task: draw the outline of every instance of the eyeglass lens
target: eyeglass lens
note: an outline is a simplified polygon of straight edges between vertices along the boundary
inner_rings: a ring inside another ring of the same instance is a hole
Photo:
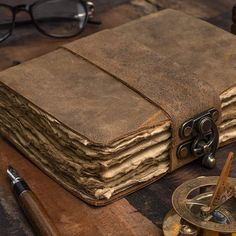
[[[76,0],[48,0],[35,5],[32,10],[32,14],[35,22],[40,29],[45,33],[51,36],[60,37],[69,37],[78,34],[83,28],[86,22],[87,16],[86,10],[84,5],[80,1]]]
[[[12,27],[13,18],[13,14],[10,8],[9,8],[5,6],[0,6],[0,39],[2,39],[6,37],[10,32]]]

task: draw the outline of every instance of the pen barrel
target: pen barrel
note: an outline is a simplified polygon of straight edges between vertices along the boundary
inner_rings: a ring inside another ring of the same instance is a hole
[[[18,200],[23,211],[37,233],[37,235],[44,236],[59,236],[60,234],[48,215],[44,207],[41,203],[37,197],[33,192],[29,190],[25,190],[18,196]]]

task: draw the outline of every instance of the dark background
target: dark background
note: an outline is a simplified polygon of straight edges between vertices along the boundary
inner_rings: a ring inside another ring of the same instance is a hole
[[[180,10],[186,13],[205,20],[227,31],[230,30],[231,22],[231,11],[235,1],[231,0],[145,0],[128,1],[122,0],[95,0],[97,15],[96,17],[102,20],[103,24],[100,26],[88,26],[87,28],[79,38],[106,28],[114,27],[138,18],[144,15],[149,14],[167,8],[171,8]],[[170,174],[153,184],[137,192],[130,195],[126,198],[135,208],[148,218],[155,224],[160,227],[164,216],[171,207],[171,196],[175,188],[186,180],[202,175],[219,175],[221,169],[225,161],[228,151],[234,151],[236,154],[236,144],[231,144],[222,149],[217,152],[217,167],[212,170],[207,170],[201,167],[200,161],[196,161]],[[24,28],[15,29],[12,37],[0,45],[0,70],[16,65],[54,50],[63,44],[76,39],[76,38],[65,40],[57,40],[48,38],[42,35],[32,26],[28,26]],[[7,187],[0,184],[0,236],[15,235],[19,236],[24,235],[32,235],[32,231],[22,214],[10,191],[3,190]],[[6,153],[17,152],[14,147],[5,140],[1,139],[1,154]],[[0,2],[12,4],[29,3],[34,1],[14,0],[5,0]],[[233,171],[231,176],[236,177],[236,161],[234,161]],[[18,17],[25,17],[25,13],[20,13]]]

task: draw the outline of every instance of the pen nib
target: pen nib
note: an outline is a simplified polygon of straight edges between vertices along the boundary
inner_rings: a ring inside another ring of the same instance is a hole
[[[7,173],[7,174],[11,181],[16,181],[20,179],[20,177],[16,171],[12,166],[8,166]]]

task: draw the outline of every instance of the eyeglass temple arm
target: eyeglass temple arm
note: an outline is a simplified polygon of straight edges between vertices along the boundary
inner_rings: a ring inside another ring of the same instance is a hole
[[[103,23],[99,20],[92,19],[88,19],[88,24],[99,25]]]
[[[88,23],[91,24],[98,25],[102,24],[102,22],[98,20],[94,20],[93,18],[94,18],[95,7],[93,2],[89,1],[87,1],[87,4],[86,2],[88,9]]]

